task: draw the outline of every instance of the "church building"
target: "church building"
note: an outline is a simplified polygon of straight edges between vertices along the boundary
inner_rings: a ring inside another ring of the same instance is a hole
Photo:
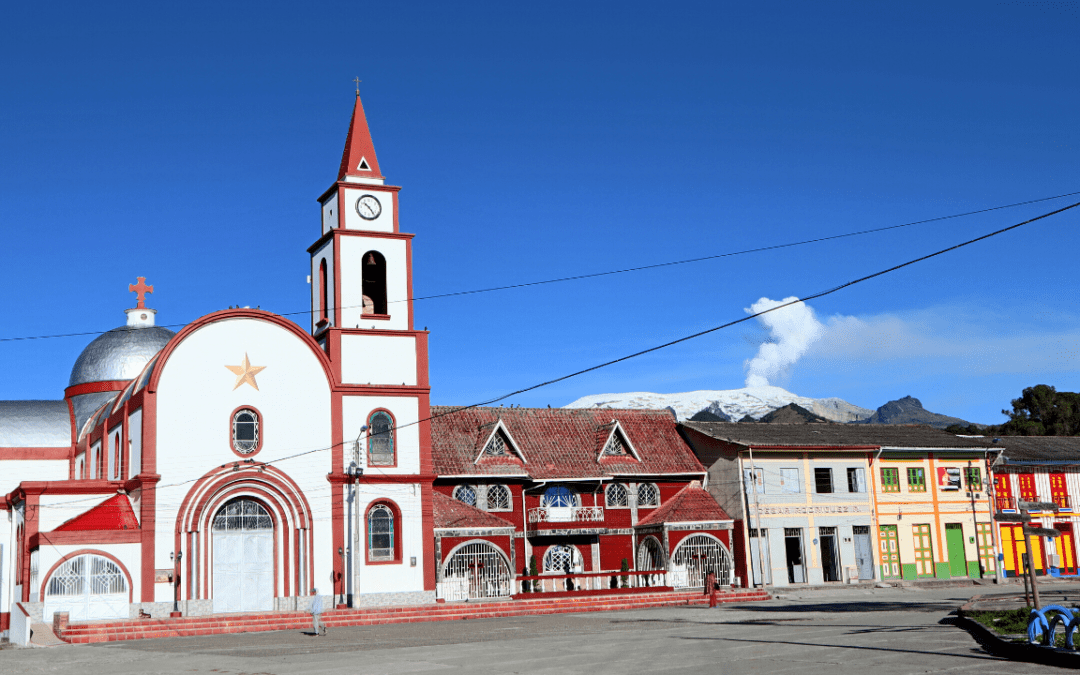
[[[432,410],[429,399],[427,332],[413,326],[411,235],[399,228],[399,188],[385,183],[360,101],[357,97],[337,178],[320,199],[320,228],[310,253],[312,315],[306,328],[271,312],[239,306],[207,314],[175,332],[155,325],[156,312],[146,304],[154,289],[141,277],[128,289],[137,295],[124,324],[95,338],[77,358],[61,401],[0,401],[0,637],[12,626],[12,611],[22,623],[48,622],[60,611],[74,621],[305,610],[319,594],[328,608],[408,604],[515,594],[534,554],[541,559],[539,574],[619,571],[623,559],[649,570],[667,569],[683,540],[686,561],[710,560],[722,581],[731,581],[730,519],[697,483],[706,474],[667,413],[634,411],[525,411],[506,409]],[[471,583],[485,560],[502,570],[495,586]],[[681,570],[682,585],[701,584],[705,569]],[[439,461],[433,459],[433,421],[439,422]]]

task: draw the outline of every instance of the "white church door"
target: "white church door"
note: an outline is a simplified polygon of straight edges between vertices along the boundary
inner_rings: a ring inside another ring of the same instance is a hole
[[[274,582],[274,531],[271,517],[262,505],[251,499],[235,499],[222,507],[213,519],[213,601],[214,613],[256,611],[268,611],[273,609]]]
[[[55,571],[46,584],[43,617],[46,622],[51,622],[55,612],[68,612],[71,622],[102,619],[127,619],[129,615],[129,589],[125,575],[117,565],[105,557],[91,554],[83,554],[66,561]]]

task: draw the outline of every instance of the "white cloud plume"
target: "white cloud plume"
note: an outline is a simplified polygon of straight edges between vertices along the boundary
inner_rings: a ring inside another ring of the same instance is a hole
[[[787,372],[825,332],[825,327],[816,317],[812,309],[794,296],[780,300],[762,298],[745,310],[749,315],[790,303],[795,303],[756,318],[769,332],[769,340],[760,345],[756,356],[743,364],[747,373],[745,383],[746,387],[765,386]]]

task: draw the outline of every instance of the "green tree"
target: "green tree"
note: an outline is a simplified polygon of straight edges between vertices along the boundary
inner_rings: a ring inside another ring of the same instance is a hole
[[[1011,401],[1012,411],[1003,409],[1002,413],[1008,416],[1009,420],[998,428],[996,432],[1002,435],[1051,436],[1069,436],[1080,435],[1080,394],[1069,392],[1057,392],[1053,386],[1040,384],[1023,390],[1021,397]]]

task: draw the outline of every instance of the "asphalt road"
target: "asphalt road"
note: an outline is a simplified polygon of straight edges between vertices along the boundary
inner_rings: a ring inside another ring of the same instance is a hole
[[[0,651],[0,674],[27,675],[46,673],[118,675],[156,673],[215,673],[219,675],[285,675],[293,673],[552,673],[721,673],[733,675],[779,673],[887,675],[894,673],[1006,673],[1051,672],[1056,668],[1001,660],[985,653],[967,632],[951,624],[949,614],[973,594],[995,592],[991,587],[930,590],[896,589],[808,591],[765,602],[710,609],[695,607],[333,629],[323,639],[295,631],[194,638],[179,638],[42,649],[8,649]],[[1080,586],[1070,586],[1075,598]]]

